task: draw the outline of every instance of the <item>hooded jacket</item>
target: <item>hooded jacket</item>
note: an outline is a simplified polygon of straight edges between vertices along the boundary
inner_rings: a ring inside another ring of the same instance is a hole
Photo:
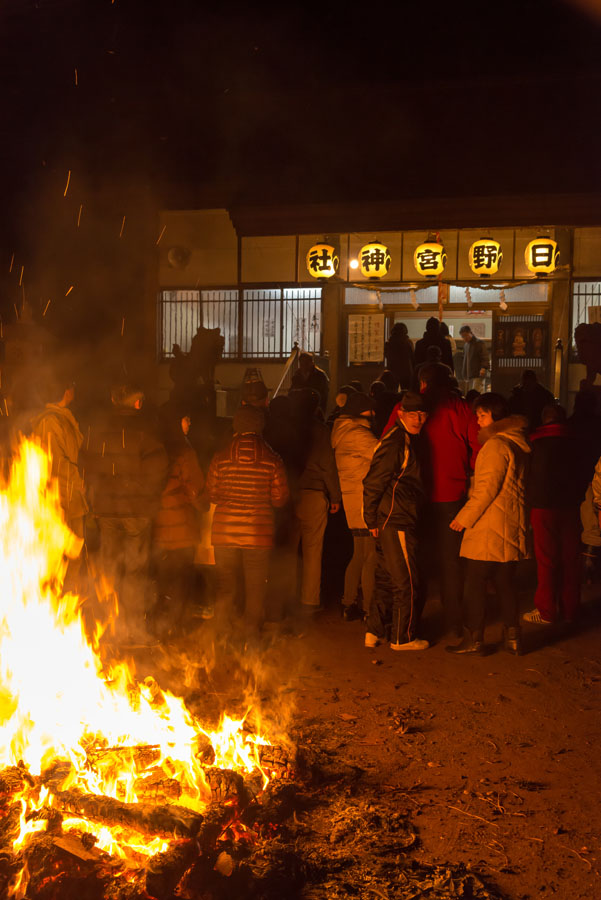
[[[60,503],[67,517],[72,519],[83,517],[89,509],[85,498],[83,482],[78,469],[78,456],[83,440],[77,421],[69,408],[51,402],[31,422],[32,434],[40,439],[43,446],[52,456],[52,476],[58,480]]]
[[[281,507],[287,502],[289,495],[284,467],[281,459],[257,433],[235,434],[229,446],[216,454],[211,461],[206,482],[206,492],[210,501],[216,505],[212,530],[212,542],[214,546],[238,547],[248,549],[268,549],[273,546],[274,526],[273,507]]]
[[[468,500],[456,516],[456,520],[466,528],[462,542],[460,555],[469,559],[499,562],[519,560],[528,557],[526,537],[528,528],[525,493],[527,472],[530,448],[526,439],[527,420],[520,416],[510,416],[479,430],[479,441],[483,445],[476,460],[473,490]]]
[[[389,526],[399,530],[414,529],[417,523],[419,513],[425,499],[421,476],[420,461],[422,443],[420,435],[410,435],[400,422],[378,443],[368,472],[363,481],[363,516],[368,529],[382,528]]]
[[[379,442],[371,430],[369,420],[363,416],[348,417],[343,414],[334,422],[331,438],[332,446],[334,450],[344,508],[348,526],[351,530],[367,528],[363,515],[363,480],[369,470],[375,448]]]

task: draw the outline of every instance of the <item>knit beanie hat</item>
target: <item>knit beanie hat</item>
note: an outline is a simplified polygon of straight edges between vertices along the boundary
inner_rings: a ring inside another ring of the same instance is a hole
[[[259,434],[263,432],[265,424],[265,415],[263,410],[257,407],[249,406],[242,406],[235,413],[233,419],[233,430],[235,434],[250,433],[248,432]]]

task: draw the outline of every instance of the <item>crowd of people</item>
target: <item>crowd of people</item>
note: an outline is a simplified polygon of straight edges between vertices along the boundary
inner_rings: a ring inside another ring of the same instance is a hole
[[[72,381],[58,382],[47,405],[30,421],[30,430],[51,452],[65,518],[72,531],[88,544],[88,556],[119,597],[119,639],[124,645],[143,644],[152,636],[164,640],[184,631],[192,605],[222,628],[256,637],[268,621],[303,626],[320,611],[324,538],[329,520],[342,521],[352,536],[353,554],[345,569],[341,611],[345,620],[364,619],[366,648],[385,642],[395,651],[420,651],[430,646],[422,630],[422,613],[435,575],[447,631],[457,637],[447,648],[453,655],[485,653],[484,629],[494,587],[504,627],[504,647],[515,655],[523,652],[515,567],[534,552],[538,571],[533,607],[522,619],[541,626],[579,618],[582,556],[591,570],[601,539],[601,431],[593,392],[579,394],[571,417],[527,369],[509,398],[481,390],[489,368],[486,347],[465,325],[461,330],[465,349],[459,381],[450,337],[434,318],[414,348],[402,323],[395,325],[386,349],[389,366],[366,391],[358,381],[340,388],[328,417],[329,380],[310,354],[302,353],[289,392],[269,400],[268,390],[258,378],[243,384],[239,409],[204,470],[189,439],[192,412],[171,401],[154,417],[143,414],[143,392],[122,383],[112,389],[110,406],[81,430],[71,410],[76,390]],[[210,516],[215,575],[198,604],[197,553],[203,524]],[[66,582],[77,586],[81,563],[71,561]]]

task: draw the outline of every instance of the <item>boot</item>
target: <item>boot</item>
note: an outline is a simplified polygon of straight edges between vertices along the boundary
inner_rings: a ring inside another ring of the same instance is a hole
[[[522,655],[523,649],[521,639],[521,631],[520,627],[517,626],[513,627],[506,627],[504,630],[504,649],[514,655]]]
[[[476,654],[483,655],[484,650],[483,637],[483,632],[480,630],[472,631],[466,627],[463,628],[463,640],[457,645],[450,645],[445,648],[447,652],[458,654]]]

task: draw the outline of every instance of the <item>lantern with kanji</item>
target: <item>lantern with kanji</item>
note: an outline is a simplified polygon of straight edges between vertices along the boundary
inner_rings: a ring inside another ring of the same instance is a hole
[[[332,245],[324,243],[320,243],[312,246],[309,250],[306,257],[306,264],[309,274],[313,277],[319,279],[328,279],[334,276],[338,271],[340,259],[336,250]]]
[[[525,262],[529,271],[538,276],[547,275],[552,274],[557,267],[560,253],[556,241],[549,237],[538,237],[528,243],[525,252]]]
[[[421,244],[415,249],[414,256],[414,264],[418,273],[426,277],[437,277],[443,273],[447,260],[447,255],[443,244],[435,240],[429,241]]]
[[[487,277],[496,274],[503,259],[503,255],[500,244],[495,240],[488,238],[483,238],[474,242],[471,246],[469,252],[469,264],[472,271],[477,275],[481,277]]]
[[[361,273],[367,278],[374,280],[380,279],[388,273],[391,263],[391,254],[386,246],[377,241],[375,241],[362,246],[359,257]]]

